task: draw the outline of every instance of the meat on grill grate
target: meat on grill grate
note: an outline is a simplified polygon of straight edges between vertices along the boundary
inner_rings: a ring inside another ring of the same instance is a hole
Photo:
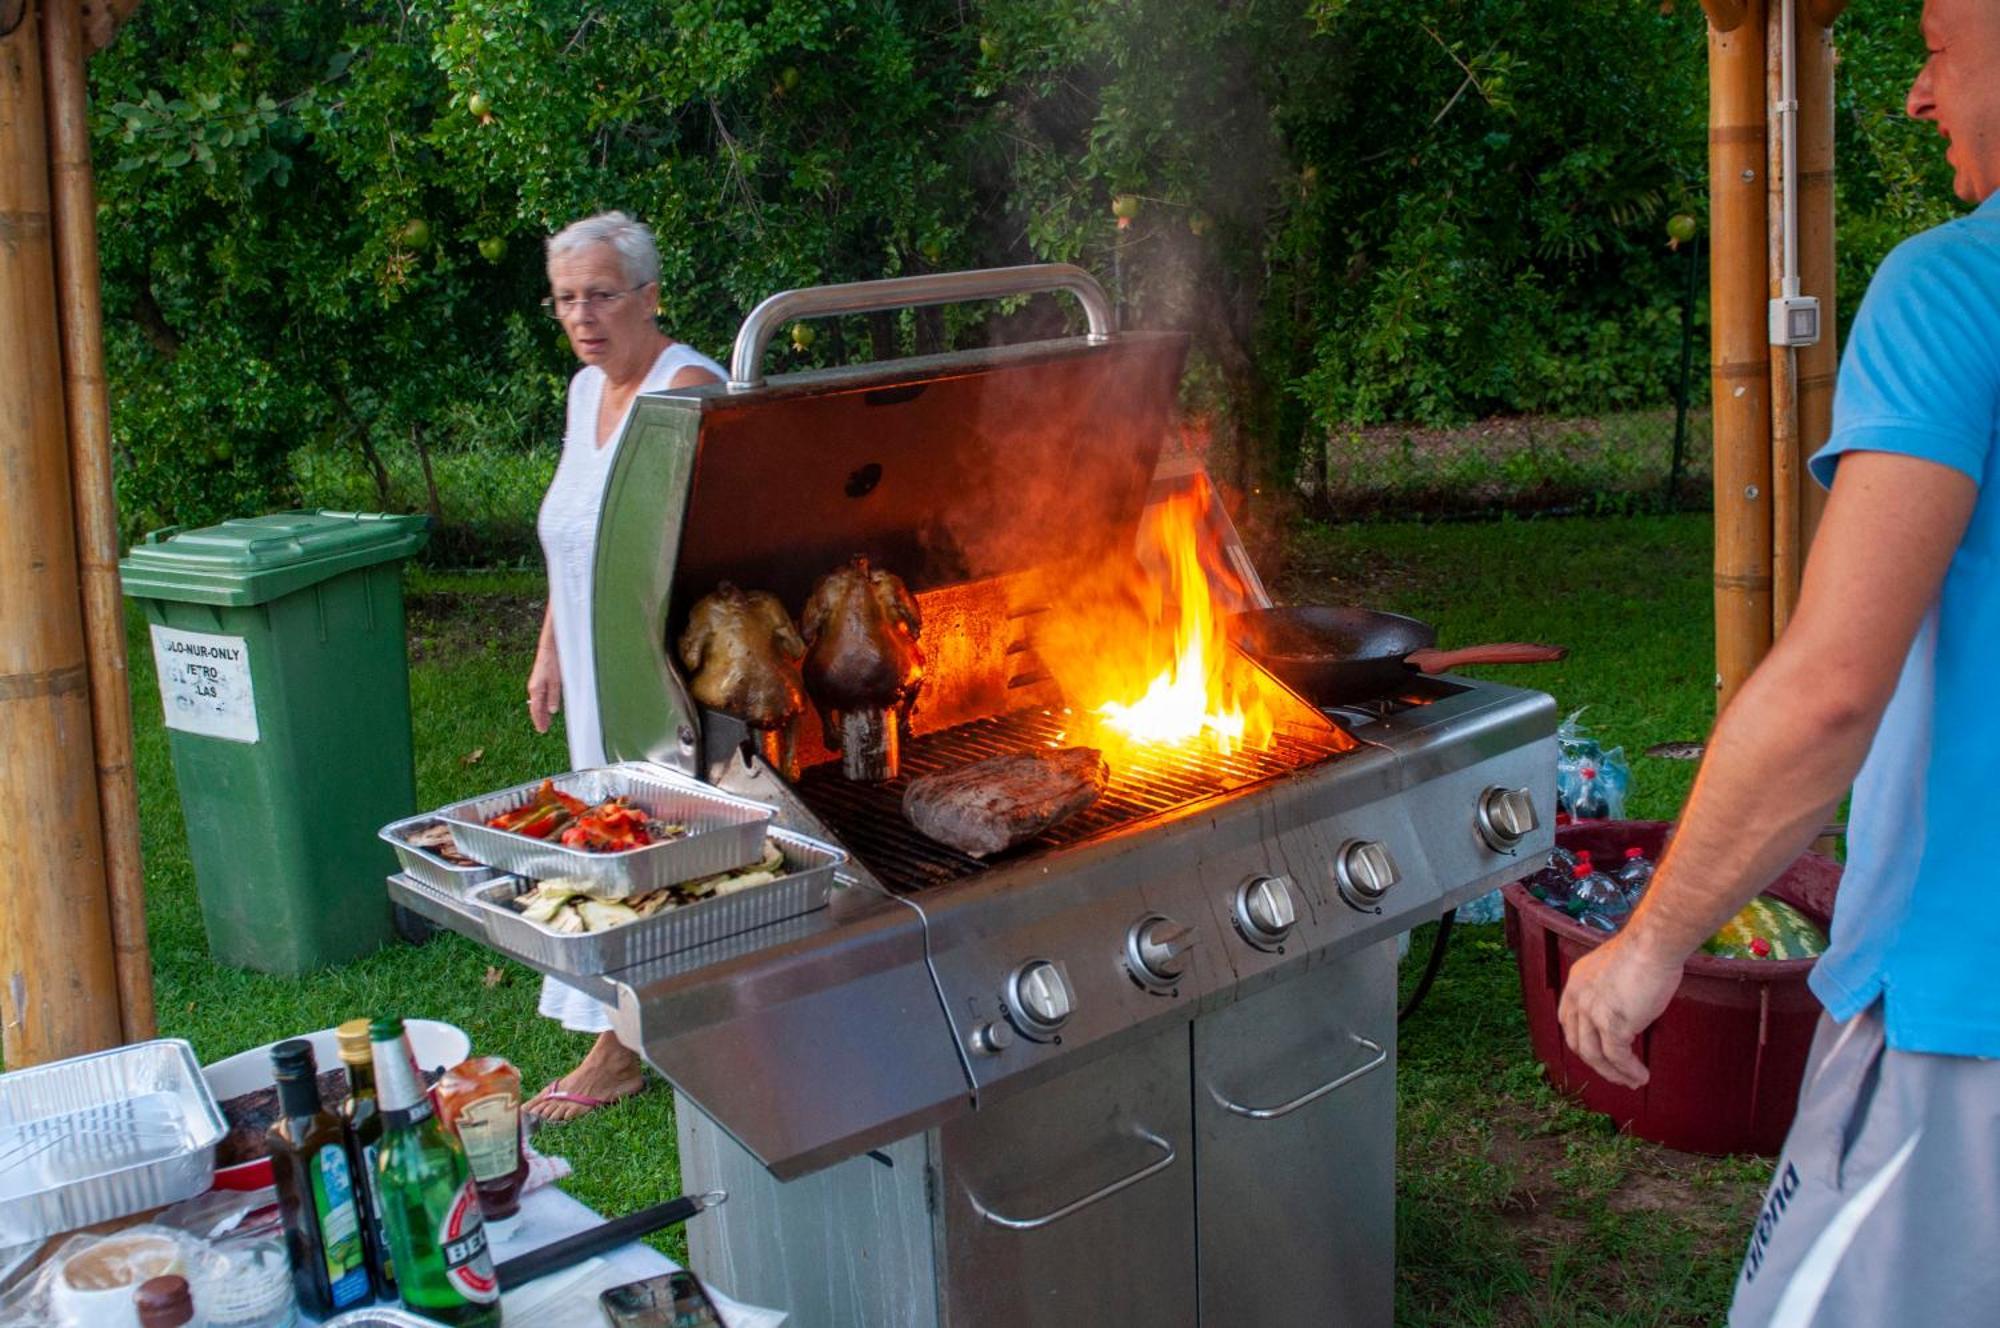
[[[1109,769],[1100,751],[1085,746],[995,756],[952,771],[921,777],[910,782],[903,799],[904,814],[922,834],[975,857],[986,857],[1031,839],[1092,804],[1109,783]]]

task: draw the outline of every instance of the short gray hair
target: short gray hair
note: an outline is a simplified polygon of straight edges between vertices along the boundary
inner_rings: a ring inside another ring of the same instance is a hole
[[[657,282],[660,275],[660,258],[652,230],[622,211],[610,211],[576,221],[548,239],[546,247],[548,259],[553,259],[575,253],[597,244],[609,245],[619,257],[625,280],[634,286]]]

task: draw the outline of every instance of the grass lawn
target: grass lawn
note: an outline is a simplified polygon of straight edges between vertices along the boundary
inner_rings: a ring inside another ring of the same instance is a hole
[[[1762,1161],[1697,1159],[1624,1138],[1550,1093],[1529,1050],[1512,960],[1496,927],[1462,928],[1431,998],[1403,1031],[1399,1073],[1399,1324],[1698,1325],[1720,1320],[1765,1169]],[[1708,517],[1304,528],[1270,578],[1288,600],[1365,603],[1433,620],[1446,646],[1502,639],[1546,639],[1572,648],[1564,664],[1494,670],[1491,675],[1550,691],[1632,754],[1638,784],[1630,815],[1672,816],[1693,771],[1637,755],[1650,743],[1704,737],[1712,705]],[[342,969],[291,980],[222,970],[208,962],[152,670],[133,667],[138,767],[161,1029],[191,1039],[204,1060],[364,1012],[395,1010],[447,1019],[467,1029],[477,1046],[513,1058],[532,1085],[568,1067],[585,1043],[534,1016],[537,977],[451,935],[418,949],[399,946]],[[561,737],[531,733],[520,700],[537,621],[539,578],[521,574],[447,575],[412,575],[412,678],[419,799],[430,806],[563,766]],[[624,1212],[678,1191],[669,1093],[657,1091],[541,1135],[541,1146],[577,1164],[569,1190],[603,1212]],[[134,660],[149,659],[142,629],[134,625]]]

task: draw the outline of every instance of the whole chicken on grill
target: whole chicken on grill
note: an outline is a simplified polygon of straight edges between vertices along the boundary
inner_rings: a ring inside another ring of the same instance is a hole
[[[827,746],[842,753],[843,773],[852,781],[879,782],[895,778],[900,766],[900,725],[907,722],[923,682],[924,656],[918,640],[922,627],[919,607],[901,580],[891,572],[871,568],[864,557],[858,557],[821,579],[808,600],[800,622],[807,648],[804,670],[806,688],[821,712]]]
[[[795,763],[789,729],[806,705],[800,663],[806,648],[781,602],[767,591],[746,592],[726,580],[694,606],[678,644],[681,659],[694,673],[689,690],[703,706],[735,716],[757,731],[768,759],[789,775]]]

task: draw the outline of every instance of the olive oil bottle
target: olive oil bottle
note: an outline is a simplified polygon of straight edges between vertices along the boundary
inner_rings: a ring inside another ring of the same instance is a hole
[[[297,1298],[302,1310],[322,1318],[368,1302],[372,1297],[361,1216],[362,1197],[356,1193],[353,1161],[341,1120],[321,1104],[313,1047],[304,1039],[279,1043],[272,1052],[281,1116],[269,1129],[268,1144]]]

